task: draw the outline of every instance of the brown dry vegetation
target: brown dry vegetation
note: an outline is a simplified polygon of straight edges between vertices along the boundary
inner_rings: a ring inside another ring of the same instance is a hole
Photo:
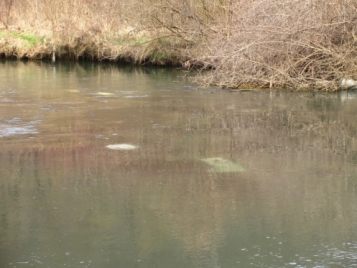
[[[179,65],[185,68],[202,70],[195,80],[202,85],[214,85],[232,88],[255,87],[267,88],[272,87],[282,87],[300,89],[339,89],[339,83],[342,78],[356,78],[357,65],[354,59],[357,54],[356,0],[334,0],[330,1],[316,0],[235,0],[115,0],[102,1],[86,0],[0,0],[0,21],[3,28],[0,33],[0,52],[3,56],[10,57],[35,59],[50,58],[54,51],[56,58],[65,59],[82,59],[124,61],[139,64]]]

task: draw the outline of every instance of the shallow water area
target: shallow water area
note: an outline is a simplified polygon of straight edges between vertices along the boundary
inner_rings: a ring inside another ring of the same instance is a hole
[[[187,81],[185,73],[175,69],[145,68],[89,63],[58,63],[1,61],[0,66],[0,267],[255,267],[357,267],[357,99],[354,92],[334,94],[275,91],[230,92],[213,89],[201,89]]]

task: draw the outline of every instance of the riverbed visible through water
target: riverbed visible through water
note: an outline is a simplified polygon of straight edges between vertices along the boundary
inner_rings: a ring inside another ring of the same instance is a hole
[[[190,83],[181,70],[88,63],[61,63],[2,61],[0,65],[0,267],[82,267],[107,268],[122,267],[169,268],[294,267],[357,267],[357,96],[356,92],[326,93],[306,93],[266,90],[234,92],[212,88],[204,89]]]

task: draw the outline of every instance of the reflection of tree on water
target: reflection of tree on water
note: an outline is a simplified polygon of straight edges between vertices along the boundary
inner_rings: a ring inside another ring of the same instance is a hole
[[[160,254],[168,254],[167,263],[179,252],[184,256],[180,261],[200,267],[222,267],[222,255],[230,235],[237,241],[231,255],[237,254],[239,247],[256,236],[266,237],[266,232],[278,236],[281,231],[297,236],[290,238],[299,246],[298,236],[305,237],[312,235],[318,240],[325,235],[321,225],[332,231],[334,225],[341,226],[339,235],[331,234],[331,240],[343,240],[351,235],[354,224],[350,215],[355,215],[355,177],[352,165],[356,163],[356,126],[354,118],[355,106],[346,107],[324,95],[276,95],[269,99],[267,93],[248,95],[244,93],[200,98],[187,98],[180,102],[174,98],[162,99],[158,97],[132,106],[126,100],[109,112],[94,106],[97,115],[94,119],[83,112],[72,118],[66,111],[47,115],[45,123],[37,125],[40,133],[30,144],[25,138],[10,137],[1,141],[0,160],[3,167],[0,171],[0,188],[4,193],[0,198],[11,204],[6,210],[1,229],[15,228],[21,220],[21,228],[29,232],[37,225],[43,229],[77,233],[78,229],[83,231],[77,237],[85,237],[94,230],[110,234],[112,247],[127,248],[131,259],[158,261]],[[243,166],[246,171],[239,173],[217,173],[210,171],[210,166],[199,160],[217,156]],[[107,144],[130,141],[141,147],[129,152],[113,151],[106,148]],[[125,110],[130,115],[133,110],[145,118],[144,123],[123,121],[120,116]],[[97,242],[105,244],[99,234],[89,247],[95,252]],[[150,116],[161,123],[158,127],[149,124]],[[50,240],[52,234],[49,230],[41,239]],[[11,209],[17,212],[20,217],[11,215]],[[111,140],[95,138],[99,134]],[[14,243],[22,239],[15,238]]]
[[[176,170],[176,176],[166,172],[158,177],[145,177],[145,187],[138,187],[139,183],[143,184],[144,177],[139,176],[135,181],[136,186],[131,188],[130,211],[134,218],[131,225],[135,234],[141,254],[141,259],[165,252],[168,245],[173,243],[172,238],[179,242],[183,250],[195,264],[195,267],[219,267],[219,245],[224,243],[227,223],[231,220],[232,203],[239,206],[227,193],[218,181],[219,179],[236,180],[237,178],[232,174],[219,177],[204,171],[197,174],[188,172],[179,175]],[[235,194],[239,195],[245,191],[251,182],[244,181],[240,183],[238,181]]]

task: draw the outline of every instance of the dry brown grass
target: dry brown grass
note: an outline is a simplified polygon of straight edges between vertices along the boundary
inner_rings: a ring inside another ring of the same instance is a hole
[[[106,1],[84,0],[3,0],[0,5],[0,21],[4,29],[18,35],[2,34],[0,42],[0,51],[6,56],[37,58],[49,57],[55,48],[57,58],[129,61],[138,64],[148,63],[166,65],[170,64],[175,65],[181,64],[186,68],[199,67],[210,72],[202,72],[196,79],[200,84],[234,88],[251,87],[281,87],[301,89],[338,89],[341,78],[356,78],[357,65],[354,59],[357,53],[356,46],[357,37],[356,14],[357,2],[353,0],[334,0],[330,1],[314,0],[241,0],[237,1],[227,0],[110,0]],[[22,39],[26,33],[31,33],[41,41],[22,44],[15,37]]]
[[[207,85],[213,84],[222,87],[282,87],[303,89],[318,88],[338,89],[340,79],[344,77],[350,78],[356,75],[357,67],[355,57],[357,53],[356,44],[356,12],[357,2],[353,0],[336,0],[332,1],[312,0],[308,1],[290,0],[286,1],[276,0],[260,0],[258,1],[239,1],[230,6],[231,20],[229,27],[225,27],[225,23],[216,25],[219,30],[203,47],[201,51],[207,51],[200,56],[206,65],[213,67],[213,71],[205,74],[197,79]]]

